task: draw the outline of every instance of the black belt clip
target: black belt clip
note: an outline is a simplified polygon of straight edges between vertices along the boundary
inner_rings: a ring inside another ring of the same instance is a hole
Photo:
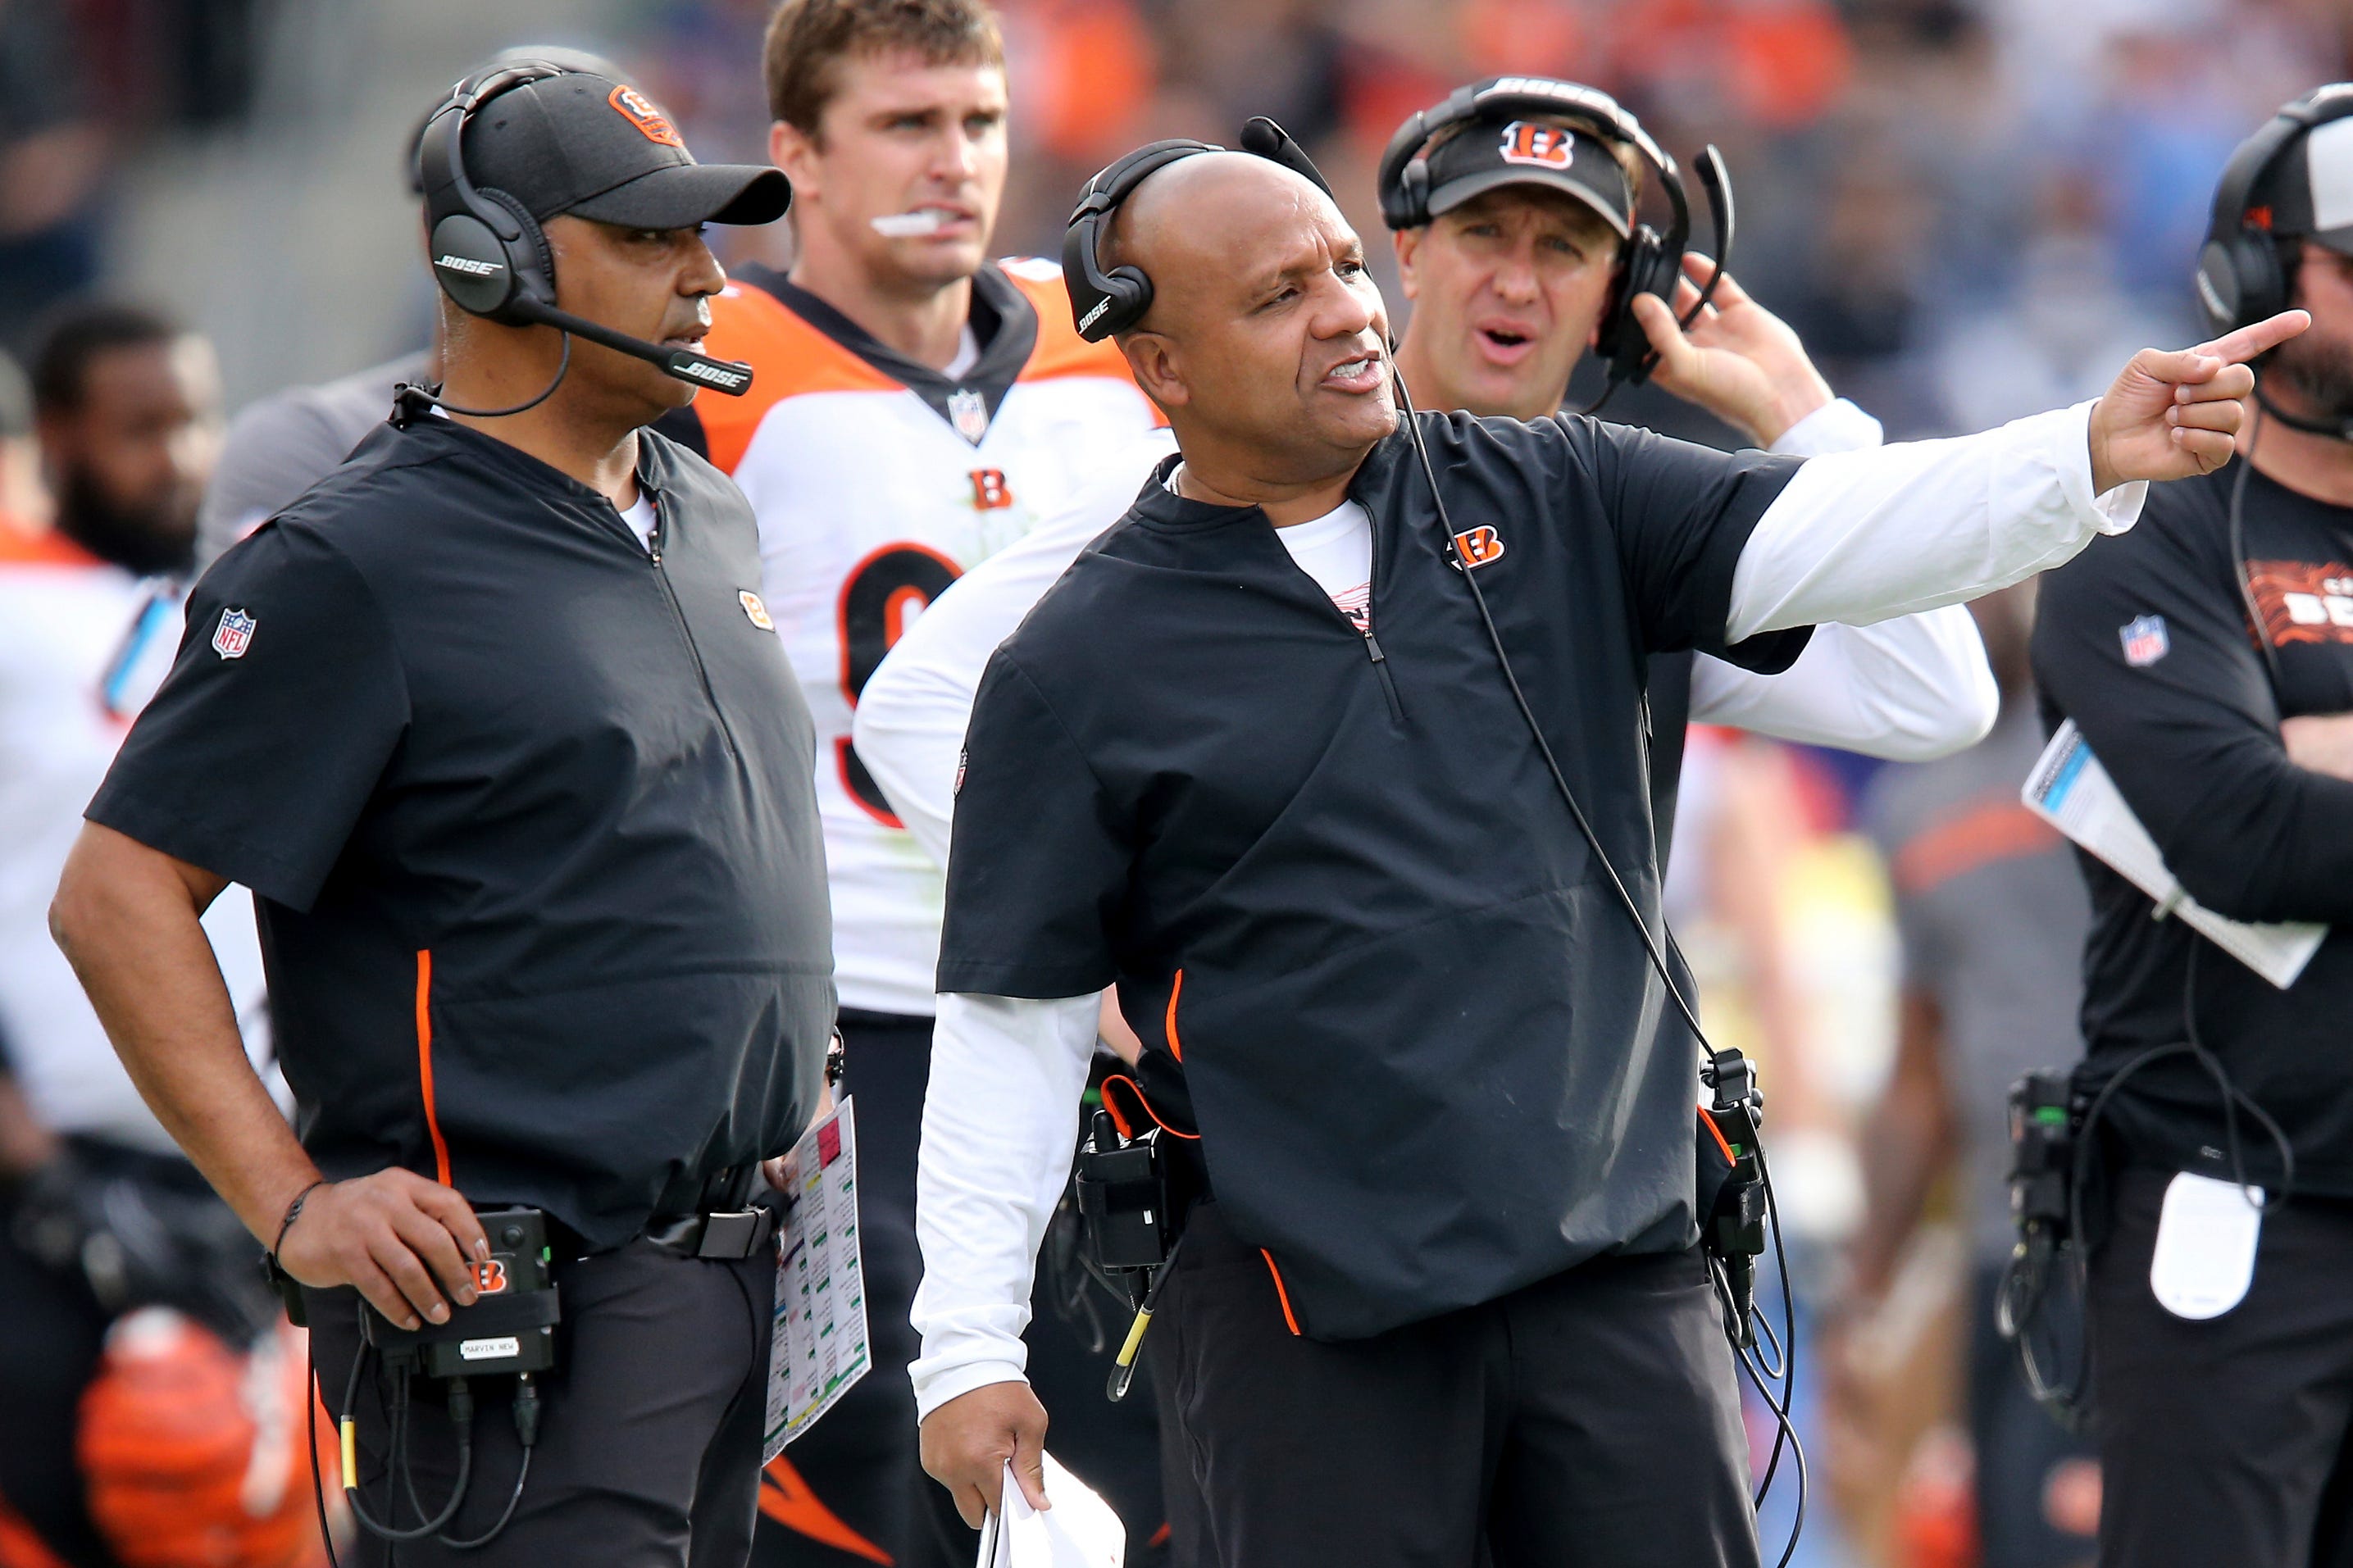
[[[659,1217],[649,1221],[642,1236],[655,1246],[679,1256],[701,1259],[733,1260],[753,1258],[773,1234],[774,1212],[763,1206],[744,1209],[699,1213]]]
[[[1751,1067],[1741,1051],[1727,1049],[1715,1053],[1702,1071],[1703,1081],[1714,1090],[1713,1101],[1699,1112],[1730,1165],[1702,1226],[1702,1242],[1717,1275],[1727,1335],[1740,1350],[1755,1348],[1756,1265],[1767,1247],[1767,1195],[1764,1187],[1759,1128],[1763,1100]]]

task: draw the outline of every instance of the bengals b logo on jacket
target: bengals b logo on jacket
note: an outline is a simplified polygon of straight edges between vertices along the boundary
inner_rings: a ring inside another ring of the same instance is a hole
[[[1486,525],[1479,525],[1453,535],[1453,544],[1465,567],[1477,568],[1501,558],[1505,552],[1505,545],[1493,527]]]

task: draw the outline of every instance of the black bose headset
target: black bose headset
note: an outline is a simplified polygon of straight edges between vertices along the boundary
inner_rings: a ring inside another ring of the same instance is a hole
[[[552,395],[568,369],[571,336],[576,336],[651,363],[678,379],[734,396],[747,392],[754,379],[751,366],[628,336],[556,307],[554,258],[543,231],[523,204],[504,191],[477,187],[467,174],[463,153],[464,129],[486,104],[506,90],[568,73],[566,67],[546,61],[524,61],[459,83],[428,119],[418,144],[417,163],[425,192],[432,272],[442,291],[463,310],[505,325],[550,325],[567,334],[555,379],[532,400],[503,410],[450,410],[483,418],[523,412]],[[403,388],[404,402],[438,402],[438,391]]]
[[[2331,84],[2282,107],[2269,122],[2242,143],[2232,154],[2220,183],[2196,277],[2196,292],[2216,334],[2259,321],[2289,308],[2288,298],[2292,269],[2270,225],[2268,211],[2252,207],[2253,195],[2286,151],[2316,127],[2353,114],[2353,83]]]
[[[1121,265],[1105,271],[1101,265],[1101,237],[1119,206],[1150,174],[1183,158],[1230,149],[1192,139],[1170,139],[1149,143],[1118,159],[1088,181],[1068,223],[1062,247],[1063,275],[1071,300],[1077,330],[1084,340],[1096,342],[1135,325],[1148,310],[1154,295],[1151,280],[1137,266]],[[1240,135],[1241,150],[1293,170],[1330,196],[1331,186],[1303,148],[1273,120],[1260,115],[1247,121]]]
[[[1542,78],[1501,77],[1469,85],[1409,119],[1394,135],[1378,166],[1377,189],[1383,219],[1394,230],[1423,227],[1430,222],[1429,154],[1441,133],[1469,122],[1535,116],[1565,118],[1603,141],[1630,147],[1655,171],[1672,211],[1666,234],[1637,222],[1621,255],[1614,294],[1600,323],[1594,351],[1609,366],[1605,397],[1620,384],[1643,382],[1658,361],[1632,310],[1633,300],[1645,293],[1671,301],[1691,236],[1692,216],[1685,187],[1675,162],[1611,96],[1585,85]],[[1715,269],[1681,324],[1688,328],[1711,299],[1728,262],[1733,239],[1734,212],[1727,175],[1719,151],[1711,143],[1695,163],[1713,226]]]

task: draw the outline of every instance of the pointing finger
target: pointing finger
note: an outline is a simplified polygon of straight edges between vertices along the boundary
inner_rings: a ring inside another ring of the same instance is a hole
[[[2232,363],[2241,363],[2254,358],[2303,331],[2311,324],[2312,317],[2303,310],[2290,310],[2235,331],[2189,352],[2212,355]]]

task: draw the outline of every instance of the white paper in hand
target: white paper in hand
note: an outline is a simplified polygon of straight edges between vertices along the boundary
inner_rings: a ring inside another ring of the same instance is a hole
[[[1000,1511],[987,1514],[982,1530],[976,1568],[1124,1568],[1124,1527],[1112,1508],[1048,1454],[1043,1458],[1044,1490],[1052,1507],[1042,1513],[1032,1509],[1015,1479],[1008,1461],[1003,1476]]]

